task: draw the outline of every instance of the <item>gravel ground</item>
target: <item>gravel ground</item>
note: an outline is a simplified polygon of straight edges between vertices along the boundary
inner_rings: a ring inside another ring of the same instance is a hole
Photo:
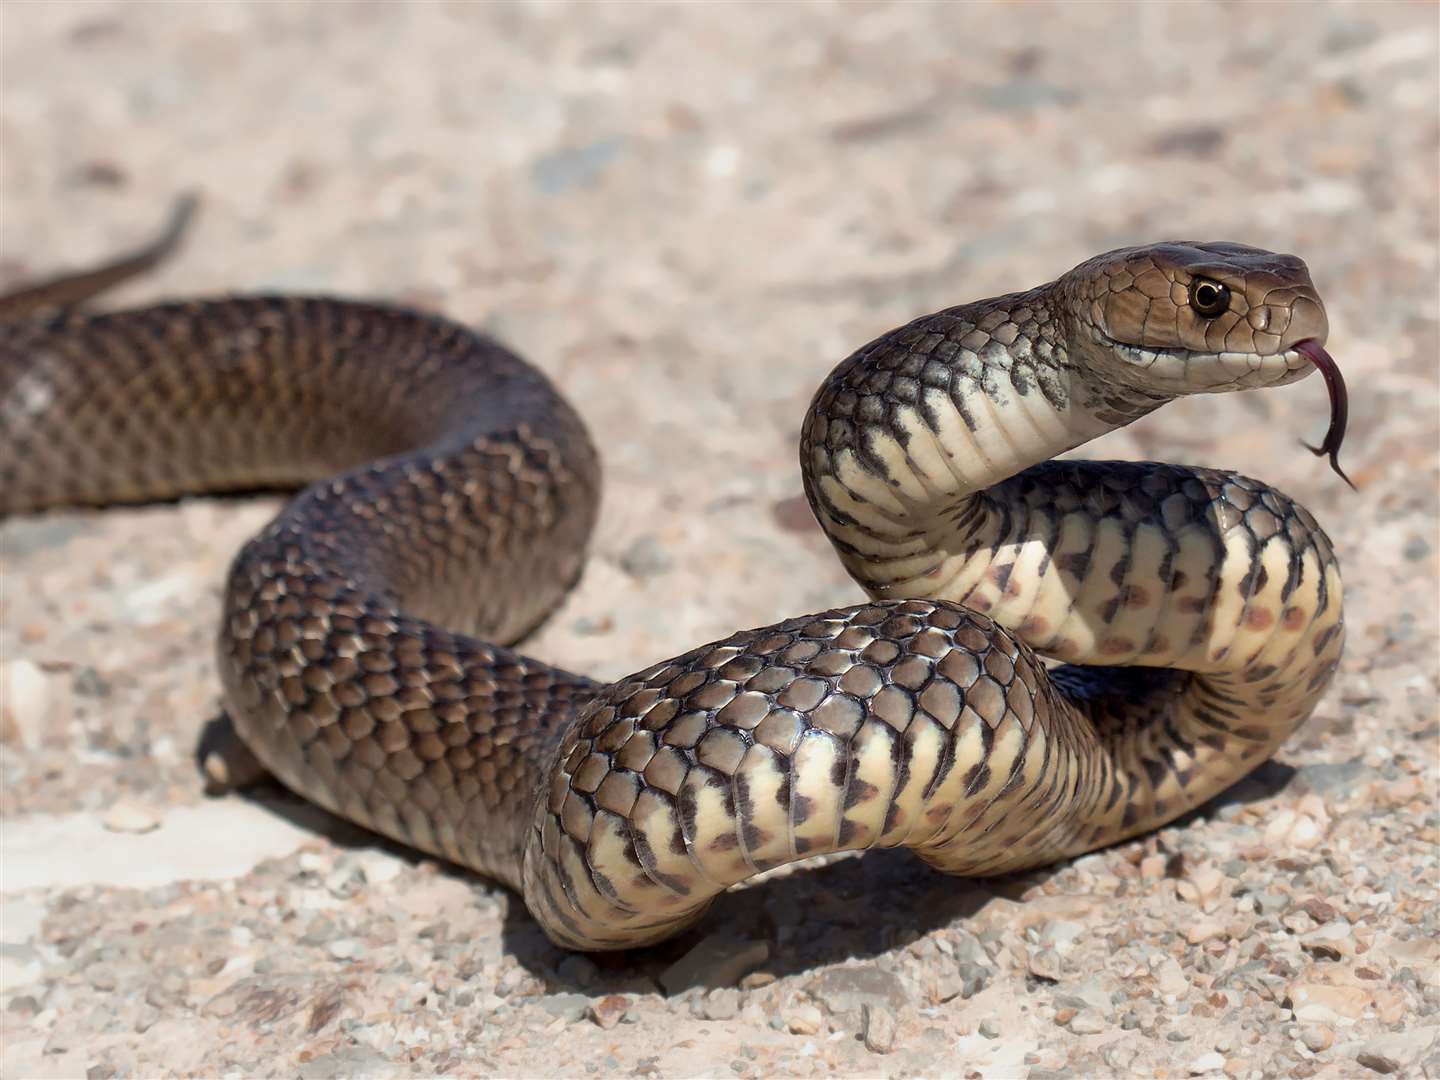
[[[805,511],[793,451],[806,402],[821,376],[854,346],[922,311],[1041,282],[1099,250],[1172,236],[1234,239],[1305,255],[1331,310],[1331,349],[1351,379],[1350,492],[1295,443],[1325,428],[1324,386],[1182,401],[1085,451],[1244,468],[1301,498],[1331,530],[1346,570],[1350,647],[1333,692],[1277,759],[1199,813],[1159,834],[1043,872],[980,883],[945,879],[894,851],[794,868],[730,895],[687,937],[632,956],[584,958],[555,950],[508,892],[339,824],[278,792],[207,801],[191,757],[218,700],[210,649],[226,560],[278,503],[227,499],[4,522],[0,1074],[16,1076],[785,1075],[1440,1077],[1440,906],[1437,902],[1437,500],[1437,25],[1433,4],[1042,6],[788,5],[10,4],[2,8],[0,281],[80,264],[150,234],[177,190],[201,190],[205,210],[183,254],[116,302],[234,289],[300,289],[403,298],[485,326],[536,360],[579,404],[603,448],[607,503],[585,580],[528,649],[571,668],[613,678],[741,627],[858,599]]]

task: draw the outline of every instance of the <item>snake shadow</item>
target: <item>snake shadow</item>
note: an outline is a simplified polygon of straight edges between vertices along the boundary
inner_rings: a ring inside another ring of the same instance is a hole
[[[731,939],[737,948],[755,940],[769,945],[769,958],[755,968],[777,977],[807,973],[846,961],[872,959],[905,947],[938,929],[970,921],[996,900],[1023,903],[1026,896],[1067,869],[1066,862],[1019,873],[986,878],[957,878],[935,871],[906,849],[854,852],[793,864],[765,880],[736,888],[718,896],[702,920],[686,932],[657,945],[624,953],[587,955],[601,973],[599,984],[579,985],[555,969],[564,953],[552,944],[516,897],[509,905],[501,934],[506,948],[525,969],[558,991],[634,990],[637,976],[672,997],[706,984],[701,970],[686,982],[660,976],[711,934]],[[1181,829],[1218,814],[1225,807],[1263,801],[1286,789],[1296,774],[1296,769],[1272,760],[1170,825]]]
[[[571,954],[553,944],[528,912],[519,896],[466,868],[416,850],[347,821],[295,795],[269,775],[215,797],[240,798],[344,850],[379,849],[413,867],[434,862],[443,873],[506,899],[500,932],[503,949],[552,992],[684,992],[690,985],[659,977],[712,933],[733,936],[736,948],[759,940],[769,947],[769,957],[759,968],[776,976],[804,972],[848,960],[880,956],[908,944],[941,927],[973,917],[998,896],[1015,897],[1047,879],[1056,868],[986,880],[947,877],[929,868],[907,850],[886,850],[827,856],[783,868],[768,878],[721,894],[696,926],[657,945],[618,953],[590,953],[587,982],[577,982],[561,964]],[[228,721],[222,716],[211,720],[200,738],[207,749],[215,738],[228,738]],[[706,973],[697,971],[696,986]]]
[[[777,977],[810,972],[847,961],[872,959],[904,947],[938,929],[972,920],[996,900],[1018,901],[1065,869],[1066,862],[1017,874],[982,879],[950,877],[933,870],[908,851],[892,849],[849,853],[791,864],[762,880],[724,892],[696,926],[660,944],[619,953],[586,954],[591,966],[579,965],[583,980],[574,976],[575,966],[562,964],[569,953],[553,945],[516,895],[468,869],[425,854],[338,817],[292,794],[272,778],[267,777],[223,797],[240,797],[344,849],[378,848],[414,867],[432,861],[447,875],[504,898],[501,939],[505,951],[552,992],[661,992],[673,997],[705,983],[706,970],[681,979],[669,969],[712,934],[731,940],[736,950],[758,940],[768,947],[769,957],[755,968]],[[1226,807],[1264,801],[1286,788],[1297,774],[1294,768],[1272,760],[1172,824],[1179,829],[1217,814]],[[211,721],[202,737],[202,746],[229,722],[222,717]]]
[[[1019,873],[986,878],[961,878],[941,874],[904,849],[886,849],[824,857],[790,865],[771,877],[721,894],[700,922],[682,934],[654,946],[622,953],[587,954],[600,973],[599,981],[579,985],[556,966],[566,954],[551,943],[517,897],[508,906],[501,934],[506,948],[527,971],[546,982],[553,991],[634,991],[637,978],[670,997],[705,984],[703,970],[684,982],[660,976],[711,934],[733,941],[736,949],[756,940],[769,945],[769,958],[755,968],[777,977],[807,973],[846,961],[872,959],[905,947],[938,929],[970,921],[996,900],[1018,902],[1069,867],[1066,862]],[[1295,768],[1272,760],[1171,824],[1180,829],[1218,814],[1224,807],[1264,801],[1283,791],[1297,774]]]
[[[849,960],[871,959],[893,952],[943,927],[972,918],[997,897],[1023,891],[1049,878],[1053,869],[999,879],[967,879],[942,876],[905,850],[882,850],[827,857],[827,861],[794,864],[785,873],[722,893],[695,927],[656,945],[621,953],[586,955],[600,973],[589,985],[575,984],[564,969],[556,970],[555,949],[519,901],[511,904],[501,933],[504,944],[520,965],[558,991],[634,991],[637,980],[670,998],[697,987],[734,985],[739,976],[753,969],[778,977],[807,973]],[[760,941],[769,948],[768,959],[739,969],[728,979],[703,965],[676,965],[713,934],[720,945],[738,951]]]

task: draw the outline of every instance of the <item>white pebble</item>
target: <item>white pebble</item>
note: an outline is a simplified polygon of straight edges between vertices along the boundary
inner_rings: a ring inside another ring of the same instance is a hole
[[[48,674],[37,664],[26,658],[0,664],[0,742],[26,749],[38,749],[46,732],[61,729],[70,720],[69,682],[64,676]]]
[[[1197,1076],[1217,1072],[1223,1069],[1226,1059],[1221,1053],[1213,1051],[1196,1058],[1190,1062],[1187,1068],[1190,1075]]]
[[[356,938],[341,938],[330,943],[327,950],[333,958],[343,960],[354,960],[361,954],[363,946]]]
[[[823,1017],[819,1008],[810,1003],[799,1003],[784,1013],[785,1026],[790,1033],[800,1035],[811,1035],[819,1033],[823,1026]]]
[[[104,828],[112,832],[142,834],[158,828],[161,822],[160,814],[154,807],[133,799],[121,798],[111,805],[102,818]]]

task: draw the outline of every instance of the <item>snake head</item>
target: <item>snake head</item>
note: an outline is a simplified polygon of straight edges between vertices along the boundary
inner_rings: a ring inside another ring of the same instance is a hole
[[[1354,488],[1337,461],[1347,418],[1347,393],[1339,368],[1323,347],[1328,333],[1328,316],[1302,259],[1229,242],[1205,243],[1174,241],[1146,247],[1121,249],[1091,259],[1060,279],[1079,332],[1076,351],[1097,373],[1157,397],[1285,385],[1319,369],[1325,380],[1331,403],[1331,424],[1321,445],[1306,448],[1329,459],[1333,470]]]
[[[1079,323],[1081,354],[1104,375],[1145,391],[1168,396],[1275,386],[1295,381],[1315,369],[1309,357],[1295,346],[1306,340],[1323,345],[1329,329],[1325,310],[1302,259],[1233,243],[1174,241],[1144,247],[1121,249],[1089,260],[1061,279],[1071,298],[1070,310]]]

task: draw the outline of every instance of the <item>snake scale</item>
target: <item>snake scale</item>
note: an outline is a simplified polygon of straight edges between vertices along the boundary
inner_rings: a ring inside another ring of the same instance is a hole
[[[657,941],[693,923],[725,888],[786,861],[838,850],[905,845],[942,872],[983,876],[1045,864],[1152,830],[1212,797],[1273,753],[1326,692],[1342,650],[1341,578],[1331,544],[1307,510],[1266,484],[1227,472],[1165,464],[1050,460],[1183,394],[1287,385],[1319,367],[1332,390],[1331,463],[1344,435],[1344,385],[1325,351],[1326,313],[1301,260],[1230,243],[1174,242],[1104,253],[1041,287],[924,315],[862,347],[832,371],[813,398],[799,440],[804,489],[817,519],[869,601],[736,633],[604,686],[506,648],[544,617],[579,575],[600,492],[598,455],[578,415],[541,374],[494,341],[443,318],[388,306],[325,298],[237,297],[79,315],[76,303],[164,254],[184,224],[180,219],[159,245],[99,270],[47,283],[0,302],[0,512],[12,514],[258,488],[302,490],[235,558],[226,587],[217,658],[229,717],[262,764],[293,790],[341,816],[515,887],[551,939],[574,950],[620,949]]]

